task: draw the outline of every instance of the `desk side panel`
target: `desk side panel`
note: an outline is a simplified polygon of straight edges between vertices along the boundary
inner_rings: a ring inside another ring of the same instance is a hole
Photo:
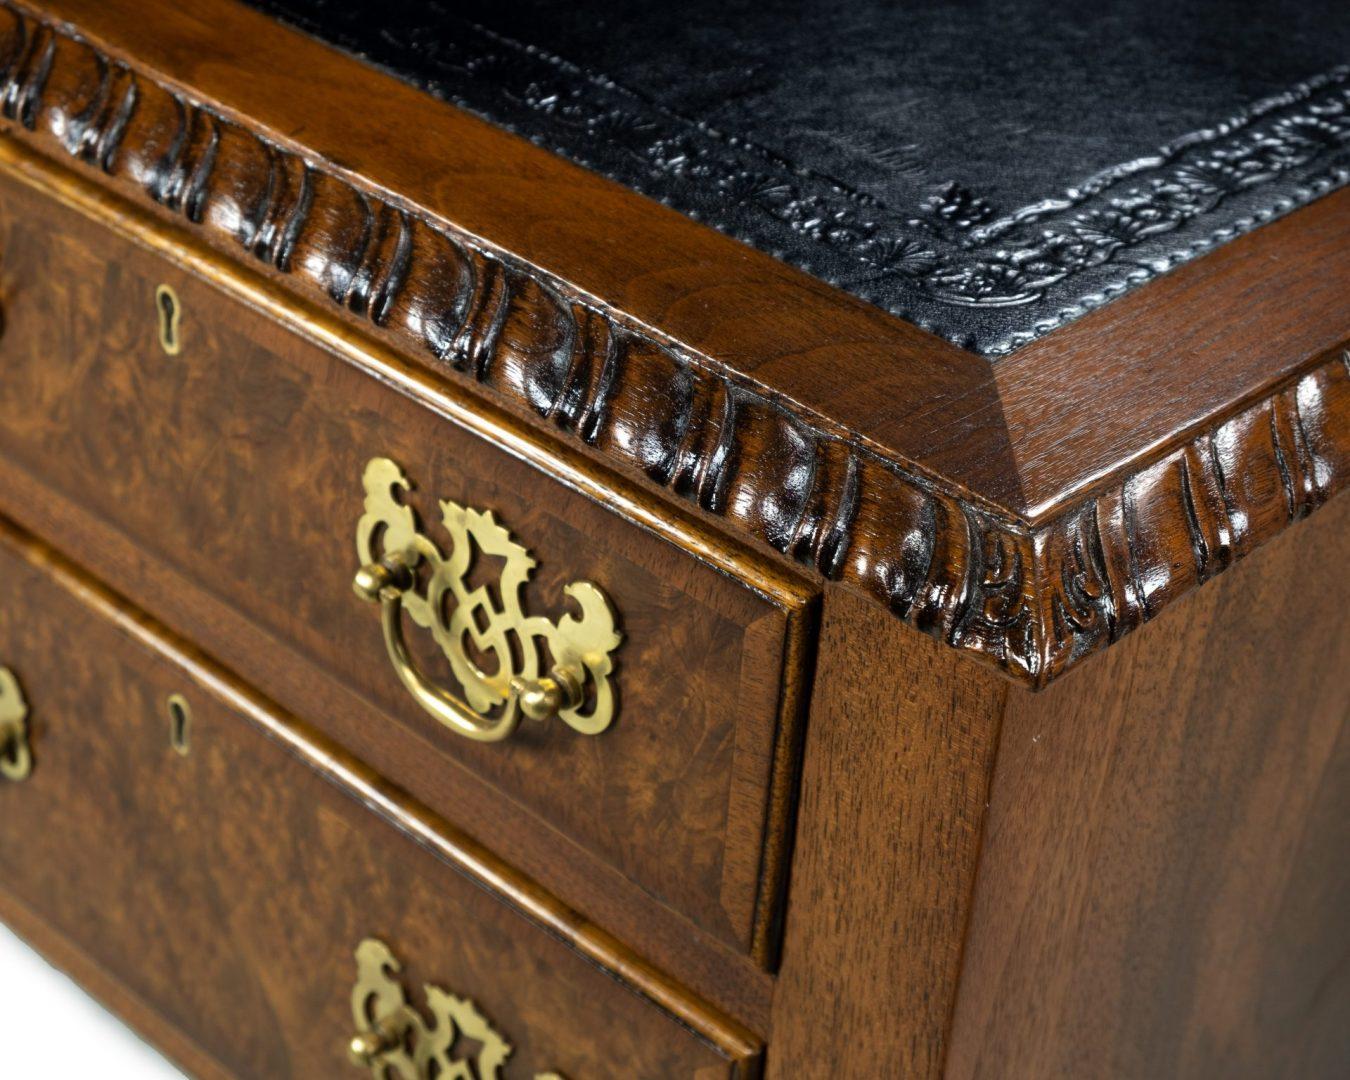
[[[1010,694],[1001,737],[948,1060],[949,1077],[1322,1077],[1342,1074],[1350,1049],[1350,724],[1350,500],[1339,499],[1078,672],[1039,695]]]

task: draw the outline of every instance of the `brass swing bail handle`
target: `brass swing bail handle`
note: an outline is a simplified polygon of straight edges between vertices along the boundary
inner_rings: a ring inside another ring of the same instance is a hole
[[[367,1030],[358,1032],[351,1037],[348,1046],[348,1060],[352,1065],[363,1068],[374,1068],[393,1052],[401,1047],[410,1025],[401,1012]]]
[[[377,562],[364,565],[357,572],[353,582],[354,591],[364,601],[380,604],[387,653],[401,681],[423,708],[449,727],[475,741],[494,742],[507,738],[517,728],[519,715],[541,722],[556,718],[563,710],[576,707],[582,701],[583,687],[582,680],[563,668],[555,667],[550,675],[532,679],[514,677],[509,684],[509,693],[517,708],[508,708],[500,719],[493,720],[481,715],[453,695],[432,683],[418,671],[404,642],[401,612],[403,594],[413,587],[414,579],[410,567],[398,556],[387,556]]]
[[[0,777],[15,782],[22,781],[30,775],[32,767],[32,757],[24,721],[5,719],[0,721]]]
[[[28,719],[28,707],[15,675],[9,668],[0,667],[0,778],[15,782],[24,780],[32,773],[33,757],[29,740]]]

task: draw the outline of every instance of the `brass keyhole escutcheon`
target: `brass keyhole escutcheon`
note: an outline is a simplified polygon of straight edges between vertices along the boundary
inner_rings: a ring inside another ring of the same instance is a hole
[[[167,698],[166,707],[169,719],[170,733],[170,744],[175,753],[184,757],[189,756],[190,746],[192,716],[190,707],[186,699],[180,694],[174,693]]]
[[[167,355],[174,356],[178,355],[181,349],[180,323],[181,319],[181,305],[175,291],[168,284],[160,284],[155,291],[155,304],[158,322],[158,335],[160,346]]]

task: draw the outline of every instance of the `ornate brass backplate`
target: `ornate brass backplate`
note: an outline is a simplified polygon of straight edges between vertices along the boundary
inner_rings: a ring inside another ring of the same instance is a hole
[[[441,501],[442,524],[452,543],[448,556],[419,528],[415,512],[400,499],[412,486],[400,467],[385,457],[369,461],[363,477],[365,511],[357,527],[357,551],[362,564],[353,586],[360,597],[381,604],[387,652],[400,679],[424,708],[451,729],[479,741],[498,741],[513,733],[522,715],[541,721],[556,716],[581,734],[596,735],[611,725],[617,707],[611,655],[621,642],[610,603],[600,587],[585,581],[572,582],[563,589],[581,615],[565,614],[556,622],[525,611],[522,593],[537,562],[488,511],[468,508],[448,500]],[[432,634],[461,686],[464,700],[433,684],[418,671],[403,641],[402,612]],[[503,561],[497,588],[468,584],[475,560],[482,555]],[[546,648],[552,662],[548,671],[541,671],[540,646]],[[430,571],[420,584],[419,568]]]
[[[514,1049],[470,1000],[429,984],[424,989],[431,1024],[411,1005],[399,977],[402,968],[389,948],[382,942],[374,938],[363,940],[356,950],[357,980],[350,1000],[356,1031],[349,1044],[349,1059],[358,1067],[368,1068],[377,1080],[501,1080],[501,1071]],[[556,1072],[536,1073],[533,1080],[565,1080]]]
[[[20,781],[26,779],[32,771],[33,761],[28,735],[28,707],[16,677],[9,668],[0,667],[0,776],[11,781]]]

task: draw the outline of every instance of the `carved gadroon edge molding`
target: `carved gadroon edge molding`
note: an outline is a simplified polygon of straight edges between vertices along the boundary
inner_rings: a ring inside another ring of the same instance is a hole
[[[1341,490],[1350,474],[1350,359],[1338,354],[1279,391],[1035,529],[943,489],[691,353],[660,341],[618,312],[604,310],[546,273],[484,248],[450,224],[363,187],[327,163],[250,129],[93,47],[69,30],[0,3],[0,112],[4,130],[48,156],[73,160],[122,194],[178,215],[216,246],[245,253],[282,273],[298,294],[345,309],[449,376],[475,381],[575,439],[825,577],[869,594],[915,628],[983,658],[1018,680],[1039,687],[1131,630]]]

